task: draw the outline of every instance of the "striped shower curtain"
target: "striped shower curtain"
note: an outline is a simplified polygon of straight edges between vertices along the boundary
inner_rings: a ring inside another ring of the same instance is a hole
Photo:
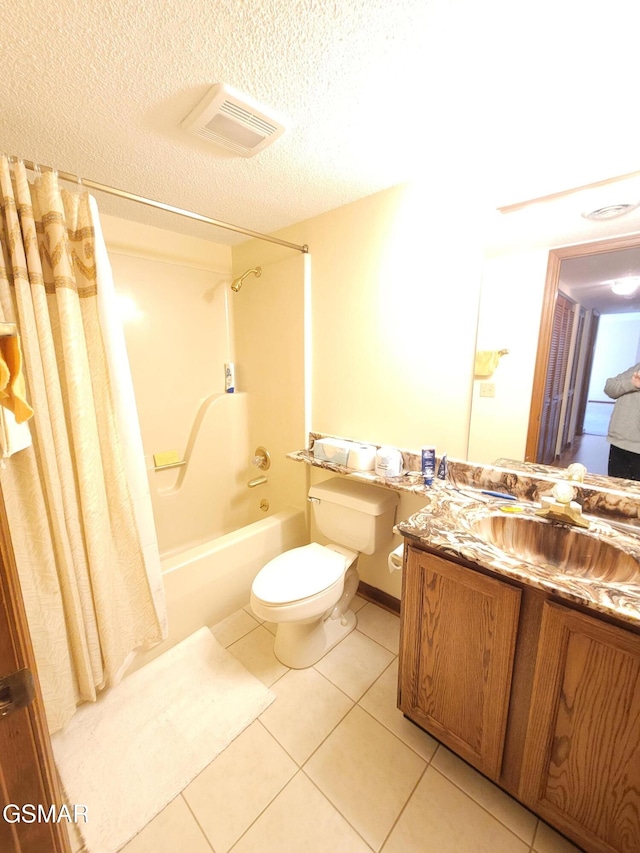
[[[50,731],[64,728],[81,702],[95,700],[103,689],[117,683],[136,649],[152,646],[166,637],[166,619],[158,555],[136,411],[121,328],[115,315],[114,291],[94,200],[85,192],[78,194],[60,190],[56,174],[48,171],[29,184],[24,166],[0,157],[1,214],[0,219],[0,321],[17,323],[29,402],[35,413],[28,423],[33,444],[0,460],[0,477]]]

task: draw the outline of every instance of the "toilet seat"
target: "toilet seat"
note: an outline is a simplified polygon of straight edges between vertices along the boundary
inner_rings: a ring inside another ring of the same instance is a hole
[[[255,578],[252,587],[252,594],[266,605],[286,605],[317,596],[333,586],[342,579],[348,562],[344,554],[316,543],[310,544],[289,550],[277,556],[264,565]]]

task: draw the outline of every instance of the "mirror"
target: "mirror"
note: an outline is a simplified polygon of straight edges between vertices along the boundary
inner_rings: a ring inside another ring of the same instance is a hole
[[[585,310],[605,315],[611,312],[605,304],[598,305],[596,292],[587,294],[591,280],[600,275],[609,276],[605,265],[610,262],[612,279],[624,263],[633,266],[640,255],[640,180],[635,176],[629,179],[609,181],[602,185],[496,213],[485,253],[476,348],[480,350],[508,350],[491,376],[474,378],[469,436],[468,459],[488,464],[498,458],[536,461],[541,407],[549,358],[551,328],[559,289],[575,290],[577,278],[583,280],[572,299],[588,302]],[[588,219],[584,214],[614,204],[631,204],[635,208],[625,215],[614,218]],[[573,423],[568,432],[580,422],[579,410],[574,409]],[[589,370],[583,352],[582,383]],[[559,430],[564,433],[564,423],[556,412]],[[634,359],[614,372],[620,372],[634,363]],[[560,284],[560,272],[566,282]],[[640,311],[638,300],[633,307]]]
[[[614,401],[603,392],[607,377],[616,375],[639,362],[640,322],[640,236],[622,238],[550,251],[539,337],[525,456],[527,461],[561,467],[581,461],[591,473],[607,475],[609,447],[606,437]],[[630,288],[630,293],[617,293]]]

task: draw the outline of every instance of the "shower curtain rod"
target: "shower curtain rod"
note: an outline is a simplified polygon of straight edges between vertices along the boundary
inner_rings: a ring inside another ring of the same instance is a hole
[[[309,252],[308,245],[300,245],[221,221],[193,212],[147,198],[122,190],[77,176],[51,167],[38,164],[22,159],[23,164],[26,168],[32,171],[42,170],[56,172],[60,179],[77,183],[88,188],[153,207],[248,236],[280,245],[305,253]]]

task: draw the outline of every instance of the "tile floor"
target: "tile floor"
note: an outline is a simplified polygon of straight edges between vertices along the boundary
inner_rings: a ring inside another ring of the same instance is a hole
[[[357,597],[358,628],[313,667],[306,670],[289,670],[273,656],[273,626],[260,623],[246,607],[212,629],[218,639],[252,673],[271,688],[277,698],[264,713],[226,748],[189,786],[125,847],[123,853],[290,853],[382,851],[392,853],[576,853],[576,848],[409,721],[395,707],[400,619],[376,605]]]

